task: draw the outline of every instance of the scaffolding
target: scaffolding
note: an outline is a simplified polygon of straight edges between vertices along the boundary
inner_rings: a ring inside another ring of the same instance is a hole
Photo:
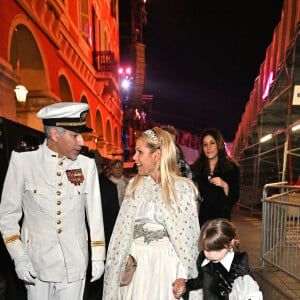
[[[259,75],[256,79],[247,104],[233,142],[232,152],[234,157],[240,164],[242,172],[240,204],[253,210],[261,209],[262,190],[265,184],[274,182],[287,181],[292,185],[297,182],[300,175],[300,131],[294,131],[296,125],[300,125],[300,6],[300,0],[284,0],[281,20],[273,32],[273,41],[267,49],[265,59],[260,68]]]

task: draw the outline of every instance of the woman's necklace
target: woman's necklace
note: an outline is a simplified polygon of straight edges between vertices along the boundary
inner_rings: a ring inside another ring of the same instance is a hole
[[[208,176],[208,180],[209,180],[213,177],[214,171],[216,164],[215,162],[214,164],[210,164],[210,172]]]

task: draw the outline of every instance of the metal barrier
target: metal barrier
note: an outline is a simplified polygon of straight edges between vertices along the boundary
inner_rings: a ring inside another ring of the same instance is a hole
[[[266,262],[278,268],[299,280],[300,280],[300,192],[300,186],[291,185],[287,185],[286,182],[276,182],[278,183],[266,184],[263,189],[263,195],[262,204],[263,208],[262,213],[262,232],[261,255],[261,266],[264,267],[265,262]]]

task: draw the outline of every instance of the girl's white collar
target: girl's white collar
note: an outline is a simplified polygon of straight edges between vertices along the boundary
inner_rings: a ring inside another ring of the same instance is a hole
[[[234,252],[232,248],[231,248],[222,260],[219,261],[219,263],[221,263],[228,272],[229,272],[234,256]],[[202,267],[206,265],[211,262],[211,261],[206,258],[205,258],[202,263],[201,267]]]

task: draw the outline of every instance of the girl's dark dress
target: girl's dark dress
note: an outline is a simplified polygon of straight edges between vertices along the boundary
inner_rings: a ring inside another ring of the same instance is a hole
[[[221,263],[214,263],[210,262],[204,266],[201,266],[205,258],[203,251],[201,251],[198,257],[197,262],[197,266],[199,274],[197,278],[187,280],[186,285],[186,292],[183,297],[184,299],[188,299],[189,291],[203,288],[204,300],[229,300],[228,294],[232,291],[230,286],[237,277],[245,275],[250,275],[250,269],[248,259],[248,254],[245,252],[240,252],[234,253],[234,257],[230,267],[229,273]]]
[[[219,218],[225,218],[231,221],[231,211],[234,204],[238,201],[240,192],[240,170],[238,166],[232,162],[229,162],[230,167],[225,171],[220,170],[217,164],[213,174],[209,174],[206,170],[202,170],[198,172],[196,178],[202,200],[200,206],[199,221],[201,226],[208,220]],[[229,188],[229,192],[227,196],[226,196],[222,187],[216,186],[210,183],[209,179],[213,177],[219,177],[228,184]]]

